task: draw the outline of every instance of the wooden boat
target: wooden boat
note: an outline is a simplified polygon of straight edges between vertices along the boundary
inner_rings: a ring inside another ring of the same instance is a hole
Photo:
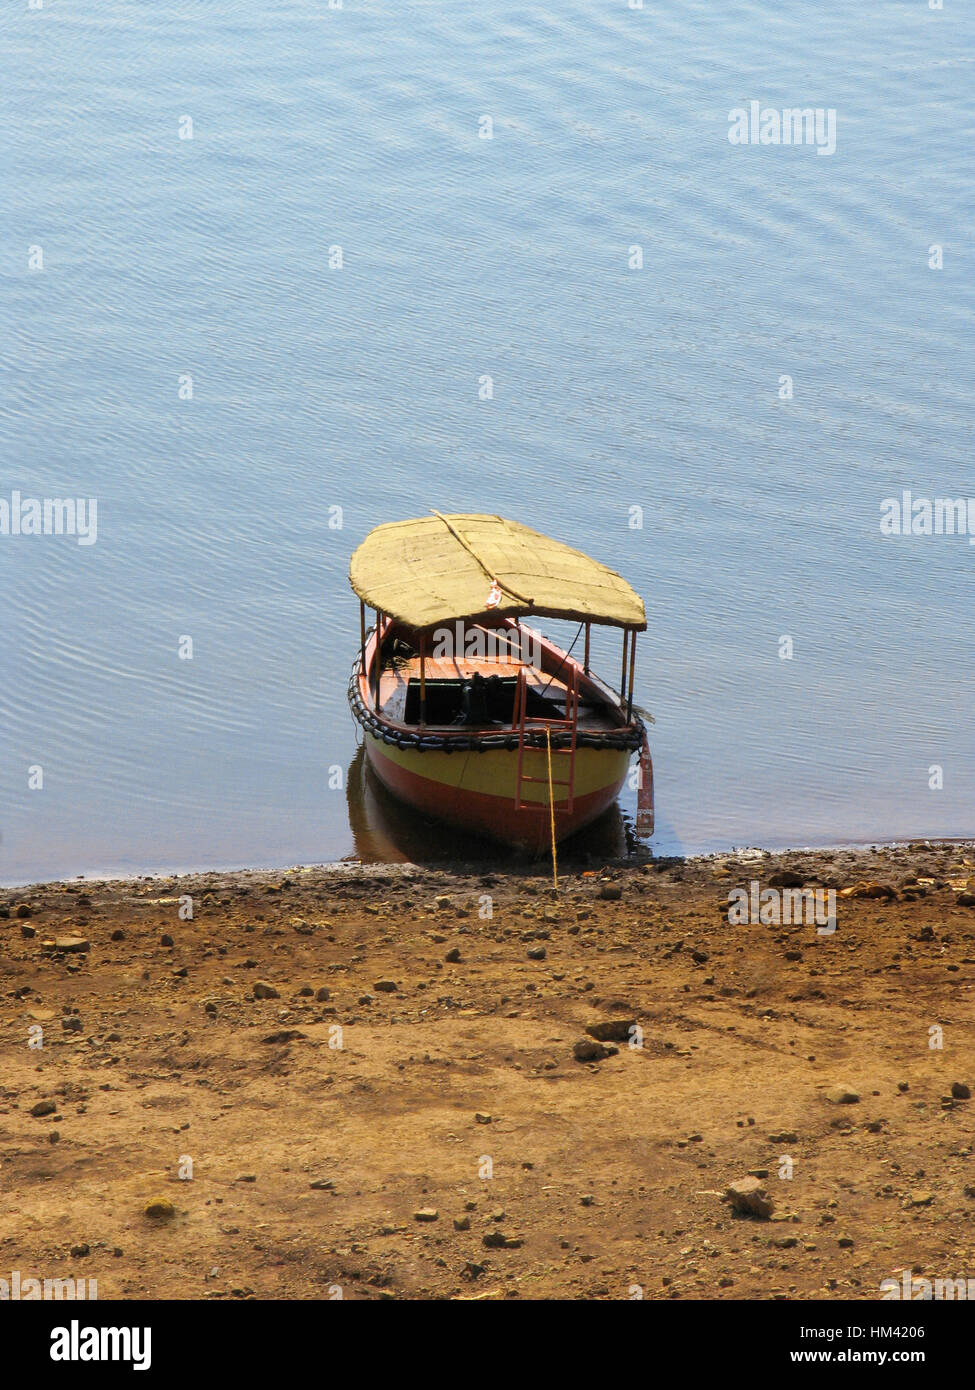
[[[493,839],[537,852],[587,826],[616,800],[635,752],[640,752],[638,833],[653,833],[652,767],[645,726],[633,707],[636,633],[647,628],[643,601],[618,574],[576,550],[517,523],[488,515],[434,515],[430,517],[378,526],[350,559],[350,584],[360,600],[360,645],[349,688],[350,707],[365,733],[366,756],[382,784],[401,801],[433,817]],[[589,670],[590,632],[594,622],[623,629],[623,660],[619,694]],[[526,625],[526,616],[576,620],[585,634],[582,660]],[[375,623],[366,629],[366,606],[375,610]]]

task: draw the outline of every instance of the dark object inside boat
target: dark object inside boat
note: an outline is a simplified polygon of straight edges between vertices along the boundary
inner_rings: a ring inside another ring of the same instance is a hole
[[[495,674],[485,678],[480,672],[474,672],[469,680],[463,680],[461,691],[461,710],[452,723],[456,725],[473,726],[482,726],[502,721],[494,719],[491,711],[492,707],[496,707],[502,684],[502,678]]]
[[[381,664],[384,669],[392,665],[407,663],[419,654],[416,648],[408,642],[397,636],[395,637],[387,637],[383,642],[381,648]]]
[[[433,725],[457,725],[484,726],[498,724],[510,727],[513,722],[517,680],[493,675],[486,678],[475,672],[472,679],[426,680],[426,721]],[[529,688],[527,692],[527,718],[558,718],[563,714],[562,706]],[[411,678],[407,691],[403,723],[418,724],[420,720],[420,682]]]

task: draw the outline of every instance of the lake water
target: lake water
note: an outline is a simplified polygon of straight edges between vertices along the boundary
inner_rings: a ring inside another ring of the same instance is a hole
[[[500,512],[577,546],[621,571],[645,598],[650,629],[639,643],[637,697],[652,713],[659,852],[975,834],[973,547],[964,535],[882,535],[884,498],[973,498],[975,11],[959,3],[683,3],[348,0],[334,10],[324,0],[10,1],[2,16],[8,158],[0,253],[3,287],[0,496],[97,498],[97,538],[1,535],[0,880],[11,883],[73,874],[322,862],[355,852],[356,731],[344,695],[358,634],[358,606],[347,585],[348,555],[374,524],[437,510]],[[729,112],[752,103],[835,112],[836,149],[729,142]],[[595,645],[609,679],[618,677],[618,633]]]

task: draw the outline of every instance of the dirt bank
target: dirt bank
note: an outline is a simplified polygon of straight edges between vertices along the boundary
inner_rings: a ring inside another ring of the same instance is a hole
[[[43,886],[0,892],[0,1193],[0,1277],[96,1277],[100,1298],[383,1297],[666,1298],[877,1298],[880,1282],[907,1267],[930,1277],[975,1276],[975,1163],[973,1157],[975,1062],[975,853],[970,845],[926,845],[859,852],[763,854],[618,866],[564,877],[557,899],[544,875],[348,867]],[[782,874],[836,891],[836,927],[728,922],[729,892]],[[752,1172],[774,1205],[770,1219],[736,1215],[722,1194]],[[604,1060],[577,1060],[596,1040],[585,1029],[615,1023]],[[173,1203],[173,1216],[144,1215],[154,1198]]]

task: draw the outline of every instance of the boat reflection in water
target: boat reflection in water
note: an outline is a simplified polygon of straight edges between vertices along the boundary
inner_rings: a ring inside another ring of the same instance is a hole
[[[346,782],[349,821],[353,833],[356,858],[365,863],[483,863],[498,867],[513,861],[513,849],[452,828],[411,808],[388,792],[377,777],[360,744],[349,766]],[[631,851],[636,843],[631,825],[616,802],[594,822],[559,846],[559,864],[621,858]]]

